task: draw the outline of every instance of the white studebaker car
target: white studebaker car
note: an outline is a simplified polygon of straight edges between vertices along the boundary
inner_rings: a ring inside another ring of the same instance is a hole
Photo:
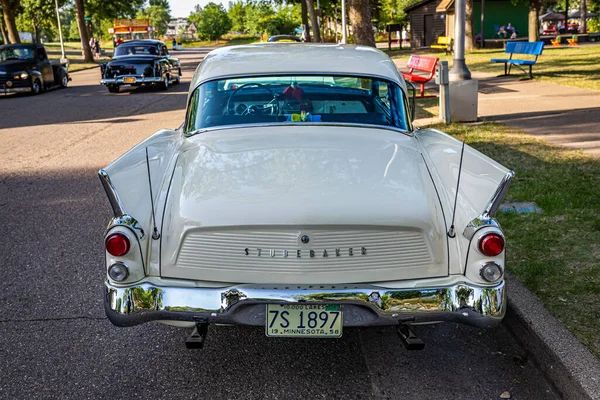
[[[98,173],[114,212],[105,234],[107,278],[104,285],[106,315],[116,326],[130,326],[155,321],[195,329],[186,344],[201,347],[209,324],[264,325],[267,336],[340,337],[346,327],[395,325],[407,344],[421,347],[409,325],[453,320],[480,327],[492,327],[502,319],[506,310],[504,235],[493,217],[513,178],[513,172],[440,131],[412,127],[411,102],[404,80],[388,56],[373,48],[347,45],[259,44],[216,49],[198,66],[190,87],[185,121],[179,129],[158,131]]]

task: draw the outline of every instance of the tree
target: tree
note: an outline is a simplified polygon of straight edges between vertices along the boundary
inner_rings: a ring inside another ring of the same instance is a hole
[[[84,58],[85,62],[93,62],[94,59],[91,50],[89,43],[89,38],[87,30],[85,24],[85,17],[84,0],[75,0],[76,16],[79,31],[80,39],[82,46]]]
[[[539,41],[539,16],[541,5],[540,0],[529,0],[528,27],[528,39],[530,42]]]
[[[467,52],[473,50],[474,44],[474,39],[473,16],[473,0],[466,0],[465,5],[465,42],[464,47]]]
[[[228,9],[228,15],[232,23],[232,31],[239,32],[247,32],[246,27],[246,9],[247,7],[242,0],[238,0],[234,1],[230,1]]]
[[[17,27],[22,31],[32,31],[35,38],[36,42],[40,42],[40,39],[42,30],[47,31],[54,35],[58,28],[56,18],[55,4],[54,1],[44,0],[21,0],[21,10],[16,20],[17,22]],[[63,5],[64,0],[59,0],[59,7]]]
[[[160,5],[152,5],[138,13],[138,18],[150,18],[155,29],[156,35],[160,37],[164,36],[167,30],[171,17],[170,12],[170,8],[166,8]]]
[[[318,21],[316,14],[313,0],[304,0],[302,1],[306,1],[306,5],[309,15],[311,22],[312,29],[315,42],[320,42],[321,40],[320,35],[320,31]]]
[[[580,6],[579,10],[580,14],[580,33],[584,34],[585,33],[587,32],[587,4],[586,0],[581,0],[580,2]]]
[[[11,43],[20,43],[20,39],[16,25],[16,13],[19,8],[20,4],[20,0],[0,0],[0,6],[1,6],[8,35],[9,39]]]
[[[201,18],[197,27],[199,35],[210,40],[217,40],[231,29],[231,22],[226,11],[222,5],[211,2],[205,6],[200,15]]]
[[[371,12],[369,0],[349,0],[348,2],[349,18],[353,28],[354,36],[354,43],[357,44],[375,47],[375,42],[373,28],[371,20]]]
[[[8,36],[4,28],[3,19],[4,18],[0,18],[0,33],[2,38],[2,42],[3,44],[7,44],[9,43]],[[3,15],[2,11],[2,7],[0,5],[0,15]]]

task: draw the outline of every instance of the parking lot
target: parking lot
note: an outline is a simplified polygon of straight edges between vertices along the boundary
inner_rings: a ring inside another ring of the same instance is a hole
[[[348,329],[340,340],[322,339],[314,340],[268,339],[261,328],[231,327],[211,327],[205,349],[199,351],[185,350],[184,341],[188,331],[156,324],[127,328],[116,328],[103,316],[102,281],[105,275],[102,244],[103,232],[112,213],[96,172],[159,128],[174,128],[183,122],[190,76],[208,49],[179,51],[184,75],[182,83],[164,91],[143,88],[126,90],[114,95],[98,84],[100,73],[98,68],[75,73],[69,88],[33,96],[0,96],[0,214],[2,237],[0,245],[0,360],[0,398],[195,398],[324,398],[497,399],[505,391],[514,399],[547,399],[558,398],[551,386],[503,325],[490,331],[453,324],[421,326],[414,330],[426,343],[424,351],[412,352],[405,350],[394,329]]]

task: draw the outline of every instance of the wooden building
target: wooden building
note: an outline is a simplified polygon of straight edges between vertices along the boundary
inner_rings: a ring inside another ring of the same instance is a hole
[[[446,30],[445,14],[437,12],[436,9],[443,0],[423,0],[413,5],[405,8],[405,13],[409,15],[410,27],[410,38],[411,48],[426,47],[436,43],[438,36],[445,36]]]
[[[424,0],[406,8],[405,12],[409,15],[410,25],[410,40],[412,48],[427,47],[436,42],[438,36],[447,36],[454,37],[454,0]],[[481,32],[481,13],[483,4],[485,15],[485,24],[484,35],[485,39],[505,38],[498,34],[499,28],[510,23],[516,28],[518,37],[528,37],[528,5],[523,2],[514,3],[510,0],[485,0],[484,4],[479,0],[473,0],[473,27],[475,36]]]

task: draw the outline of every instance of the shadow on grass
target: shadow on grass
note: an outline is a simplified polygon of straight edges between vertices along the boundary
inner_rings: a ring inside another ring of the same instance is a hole
[[[520,133],[504,125],[479,123],[470,125],[435,126],[470,145],[517,173],[506,200],[515,201],[534,201],[544,210],[542,214],[524,214],[504,213],[497,216],[507,236],[507,266],[520,280],[542,300],[545,304],[596,356],[600,356],[600,217],[600,160],[582,154]]]

